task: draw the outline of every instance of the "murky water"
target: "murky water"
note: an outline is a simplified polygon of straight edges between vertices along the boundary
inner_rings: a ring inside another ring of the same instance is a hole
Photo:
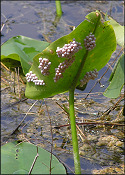
[[[53,130],[53,153],[67,166],[68,173],[72,173],[74,170],[71,139],[71,132],[69,126],[63,127],[56,129],[53,126],[69,124],[69,119],[65,112],[61,109],[57,103],[68,106],[66,98],[69,93],[56,95],[52,98],[45,99],[45,101],[40,100],[38,102],[29,99],[20,103],[16,104],[19,99],[17,77],[16,80],[16,88],[14,93],[13,81],[13,76],[6,71],[6,69],[2,69],[2,76],[6,81],[2,81],[1,105],[2,109],[1,122],[1,128],[2,144],[13,139],[28,140],[50,151],[51,136],[50,127],[50,120],[48,114],[51,117]],[[55,23],[56,11],[54,1],[2,1],[2,11],[1,22],[6,25],[2,28],[2,43],[6,41],[10,38],[17,35],[22,35],[36,39],[41,40],[53,41],[64,35],[69,34],[72,30],[74,25],[75,27],[85,19],[85,15],[97,9],[109,14],[123,26],[123,1],[108,1],[104,2],[100,1],[61,1],[63,13],[63,15],[58,23]],[[95,125],[97,124],[87,125],[79,126],[79,127],[85,135],[86,139],[79,131],[78,135],[81,160],[82,173],[87,174],[98,173],[97,170],[101,169],[105,169],[105,172],[115,171],[123,174],[123,164],[124,160],[123,153],[123,143],[124,135],[123,126]],[[113,121],[118,122],[123,120],[123,114],[119,113],[123,106],[123,100],[119,105],[119,106],[108,115],[102,117],[102,113],[106,111],[112,105],[118,101],[116,100],[111,100],[103,96],[102,93],[108,85],[107,81],[110,75],[111,71],[110,69],[101,81],[106,86],[102,89],[98,83],[86,100],[84,99],[91,88],[94,85],[95,81],[90,81],[85,91],[83,92],[76,90],[75,95],[75,108],[78,122],[104,122],[108,121],[113,122]],[[32,107],[23,123],[16,134],[10,136],[10,135],[26,114],[30,108],[35,102],[37,103]],[[114,59],[119,52],[120,48],[118,47],[116,52],[114,53],[110,62]],[[107,67],[106,65],[99,73],[99,78],[103,74]],[[20,88],[24,94],[25,85],[20,82]],[[49,113],[46,111],[48,106]]]

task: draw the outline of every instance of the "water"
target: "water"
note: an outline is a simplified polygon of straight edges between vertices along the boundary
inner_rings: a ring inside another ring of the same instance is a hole
[[[72,31],[73,27],[79,25],[85,18],[88,13],[97,9],[109,14],[123,26],[123,1],[104,1],[106,2],[98,1],[61,1],[63,14],[59,22],[55,25],[56,14],[55,1],[2,1],[1,6],[1,20],[2,24],[5,24],[2,30],[2,36],[1,38],[2,44],[10,38],[17,35],[22,35],[40,40],[54,41],[64,35],[68,34]],[[10,137],[10,135],[26,114],[29,109],[35,101],[29,99],[21,103],[8,107],[8,105],[17,102],[19,98],[17,85],[16,88],[16,93],[13,93],[13,86],[4,84],[6,83],[2,81],[1,108],[2,106],[1,125],[1,133],[2,145],[7,141],[11,141],[15,139],[25,140],[27,139],[36,144],[50,151],[51,134],[50,131],[50,122],[45,104],[42,100],[38,101],[30,111],[20,128],[18,133]],[[81,158],[82,174],[90,174],[96,170],[97,170],[109,167],[122,167],[123,161],[123,155],[121,149],[114,146],[115,144],[122,146],[122,143],[117,142],[124,137],[123,127],[119,126],[115,126],[112,128],[108,126],[85,125],[80,127],[86,136],[89,142],[89,145],[86,141],[84,137],[79,134],[79,146]],[[96,122],[99,118],[101,113],[107,110],[112,104],[116,102],[115,100],[112,102],[101,94],[108,85],[107,81],[110,75],[111,71],[110,69],[101,81],[106,86],[101,89],[99,84],[95,87],[92,94],[85,101],[84,99],[95,82],[93,80],[88,83],[86,90],[82,92],[78,90],[75,91],[75,105],[76,113],[78,116],[77,121],[82,122],[91,120]],[[68,173],[72,173],[74,170],[73,158],[72,153],[71,134],[70,127],[63,127],[59,129],[53,129],[53,136],[54,142],[53,153],[67,166]],[[64,104],[68,107],[67,101],[65,97],[68,93],[64,94],[60,94],[45,100],[49,110],[52,122],[52,126],[69,124],[69,120],[67,116],[64,112],[56,103],[57,101],[60,105]],[[120,102],[118,111],[114,110],[107,116],[102,119],[102,122],[115,120],[124,103]],[[98,73],[100,78],[107,68],[107,65]],[[115,58],[120,49],[118,46],[116,53],[114,53],[110,62]],[[10,76],[5,69],[4,72],[7,78],[7,82],[9,82],[11,74]],[[20,85],[22,89],[22,95],[24,92],[25,86],[21,83]],[[100,145],[104,139],[105,140],[104,145]],[[3,73],[2,77],[6,77]],[[9,87],[8,89],[4,89],[5,87]],[[95,148],[97,152],[93,152]],[[108,141],[105,139],[108,138]]]

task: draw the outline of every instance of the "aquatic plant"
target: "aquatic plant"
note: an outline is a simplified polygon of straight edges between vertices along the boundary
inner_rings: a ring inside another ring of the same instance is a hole
[[[80,174],[81,170],[79,154],[78,143],[76,127],[75,119],[74,100],[74,92],[77,87],[86,85],[90,79],[94,79],[98,76],[98,71],[104,67],[109,60],[112,54],[116,48],[116,39],[114,31],[111,25],[106,22],[103,23],[101,20],[101,15],[99,11],[95,11],[87,15],[85,20],[80,24],[71,33],[67,35],[62,37],[47,46],[43,50],[33,57],[29,57],[26,61],[21,54],[20,57],[22,68],[24,73],[26,77],[27,82],[25,94],[26,97],[32,99],[40,99],[50,97],[60,93],[69,92],[69,109],[70,119],[72,138],[73,149],[75,172],[76,174]],[[17,42],[21,44],[21,36],[14,38],[19,41]],[[5,55],[3,59],[7,58]]]
[[[116,47],[116,41],[114,32],[111,26],[106,23],[102,23],[100,19],[100,13],[96,11],[91,13],[87,16],[88,20],[83,21],[75,30],[68,35],[64,36],[52,43],[41,53],[35,56],[33,60],[33,64],[30,70],[34,71],[39,77],[39,78],[44,80],[45,86],[41,87],[37,86],[37,88],[30,82],[27,83],[26,91],[25,93],[28,98],[38,99],[47,97],[63,92],[69,91],[69,107],[71,127],[73,148],[74,159],[75,171],[76,175],[81,173],[78,145],[77,134],[75,122],[74,103],[74,93],[75,89],[78,85],[83,84],[87,82],[91,79],[97,78],[97,72],[107,63]],[[48,59],[51,63],[49,71],[50,71],[50,74],[46,76],[42,75],[36,67],[38,67],[38,61],[40,57]]]
[[[56,8],[56,12],[57,16],[61,17],[60,16],[62,15],[62,11],[61,4],[60,0],[55,0]]]

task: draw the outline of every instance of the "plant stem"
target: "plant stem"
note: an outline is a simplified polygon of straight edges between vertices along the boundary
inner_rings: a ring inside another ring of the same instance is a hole
[[[57,16],[62,16],[62,10],[60,0],[55,0],[56,6],[56,10]]]
[[[69,90],[69,105],[70,121],[71,125],[72,141],[73,146],[74,162],[75,170],[75,174],[81,174],[80,158],[79,155],[78,141],[77,136],[76,125],[75,118],[74,103],[74,92],[76,87],[82,71],[87,57],[88,56],[88,52],[87,50],[83,57],[77,73],[73,81]],[[100,19],[101,18],[98,18],[94,31],[95,33],[96,27],[97,25]],[[97,12],[96,11],[96,15],[99,16],[99,13]]]
[[[80,161],[79,154],[78,141],[77,137],[76,124],[75,119],[74,104],[74,91],[75,90],[71,89],[69,91],[69,106],[70,120],[71,126],[72,140],[73,148],[74,162],[75,170],[75,174],[81,174],[81,170]]]
[[[89,51],[87,51],[84,56],[81,63],[78,71],[75,77],[70,89],[69,90],[69,105],[70,121],[71,125],[72,141],[73,146],[74,162],[75,170],[75,174],[81,174],[80,158],[79,155],[78,141],[77,136],[76,125],[75,118],[74,103],[74,92],[79,78],[82,70],[85,63],[86,57],[87,59],[88,52]]]

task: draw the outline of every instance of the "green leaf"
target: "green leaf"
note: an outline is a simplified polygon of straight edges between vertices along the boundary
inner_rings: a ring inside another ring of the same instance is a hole
[[[25,75],[29,70],[31,66],[33,61],[33,57],[37,54],[43,51],[49,44],[48,42],[43,41],[39,41],[28,37],[22,36],[21,35],[19,36],[13,37],[11,38],[2,45],[1,50],[1,60],[6,66],[11,68],[18,67],[22,66],[22,68]]]
[[[123,26],[118,23],[112,18],[110,16],[106,15],[105,18],[106,21],[109,21],[109,24],[112,25],[113,28],[115,32],[117,43],[118,44],[122,47],[124,47],[124,26]]]
[[[87,58],[81,74],[77,85],[79,85],[80,81],[84,76],[86,72],[91,71],[95,69],[99,70],[104,67],[109,60],[111,56],[111,54],[115,51],[116,47],[116,40],[114,31],[111,25],[110,25],[106,22],[102,23],[100,19],[100,13],[94,12],[93,12],[86,16],[87,20],[86,18],[81,24],[79,24],[77,28],[69,34],[60,38],[52,43],[41,53],[35,56],[33,60],[33,64],[30,70],[31,71],[36,74],[36,75],[40,80],[44,80],[45,84],[45,86],[36,85],[32,82],[27,83],[26,89],[25,93],[26,97],[33,99],[39,99],[49,97],[57,94],[60,93],[68,91],[79,69],[82,59],[84,59],[87,52],[84,46],[84,42],[83,42],[86,36],[90,34],[90,32],[94,32],[95,33],[96,41],[96,47],[92,50],[88,52]],[[65,58],[58,57],[56,53],[57,46],[58,47],[62,47],[65,45],[64,44],[68,43],[73,40],[74,37],[77,42],[80,42],[83,48],[78,51],[75,55],[75,60],[73,64],[63,73],[63,78],[60,79],[55,83],[53,79],[55,76],[55,68],[57,68],[59,64],[65,60]],[[40,69],[38,68],[39,64],[39,59],[40,57],[49,59],[50,62],[51,60],[50,74],[51,75],[47,76],[42,75]]]
[[[115,66],[112,73],[110,77],[110,82],[111,80],[110,84],[103,94],[105,96],[109,98],[116,98],[120,95],[122,88],[124,84],[124,54],[122,54]]]
[[[11,142],[6,144],[2,146],[1,151],[1,173],[4,174],[28,174],[29,171],[37,153],[37,147],[32,144],[25,142],[19,143],[15,141],[16,142]],[[47,151],[39,147],[38,148],[38,153],[39,155],[36,161],[31,174],[49,174],[50,168],[50,158],[51,154]],[[51,173],[54,174],[66,174],[66,172],[65,168],[53,154],[52,156],[52,163],[51,168],[52,166]]]

